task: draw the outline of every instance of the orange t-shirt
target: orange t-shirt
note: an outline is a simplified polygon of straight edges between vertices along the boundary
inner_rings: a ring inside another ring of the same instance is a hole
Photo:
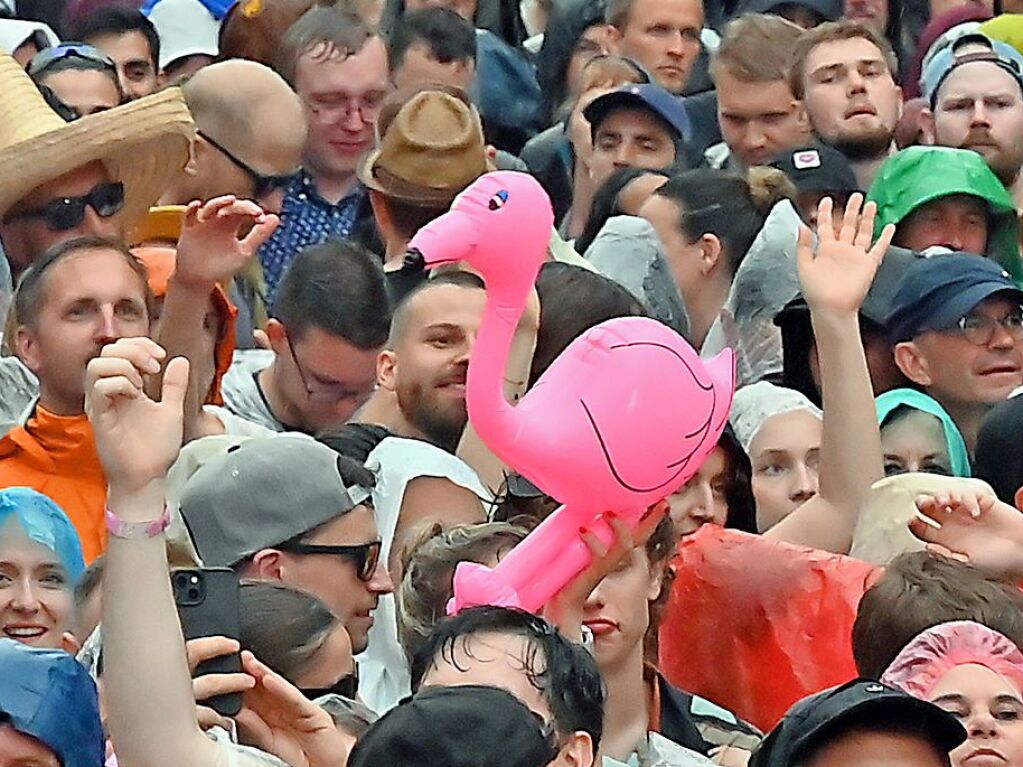
[[[106,545],[106,531],[104,513],[106,503],[107,483],[97,452],[90,422],[84,414],[76,416],[57,416],[38,406],[24,426],[17,427],[0,440],[0,487],[23,486],[32,488],[51,498],[66,513],[78,532],[87,564],[104,552]]]

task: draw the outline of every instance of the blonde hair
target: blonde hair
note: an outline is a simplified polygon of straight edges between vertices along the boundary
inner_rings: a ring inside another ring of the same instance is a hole
[[[887,40],[866,26],[847,20],[834,22],[826,22],[803,33],[796,41],[790,60],[788,73],[790,89],[797,99],[803,99],[805,92],[805,63],[810,53],[819,45],[830,42],[855,39],[864,39],[873,44],[880,51],[893,79],[898,71],[898,61],[893,48]]]
[[[728,22],[720,46],[710,65],[710,74],[716,83],[721,72],[725,71],[737,80],[747,83],[760,83],[784,80],[787,84],[791,53],[797,41],[803,33],[802,28],[779,16],[762,14],[747,14]]]

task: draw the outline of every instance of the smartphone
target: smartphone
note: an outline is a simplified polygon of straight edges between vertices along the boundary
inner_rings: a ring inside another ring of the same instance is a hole
[[[223,636],[238,640],[240,619],[238,574],[229,568],[203,568],[199,569],[177,569],[170,572],[175,601],[186,640],[212,636]],[[196,669],[196,676],[214,673],[240,673],[242,669],[240,652],[203,661]],[[242,706],[241,694],[227,694],[199,701],[221,715],[229,717],[238,714]]]

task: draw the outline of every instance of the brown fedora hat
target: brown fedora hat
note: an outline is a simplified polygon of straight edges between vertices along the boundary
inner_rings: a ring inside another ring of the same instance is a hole
[[[358,176],[365,186],[386,196],[413,204],[445,207],[470,184],[489,169],[480,118],[476,110],[464,100],[443,91],[427,90],[413,95],[401,108],[387,127],[378,150],[371,152],[359,167]]]

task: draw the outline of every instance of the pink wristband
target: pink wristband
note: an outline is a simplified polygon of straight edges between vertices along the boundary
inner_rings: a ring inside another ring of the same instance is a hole
[[[152,521],[136,523],[123,520],[108,508],[105,512],[105,518],[108,531],[113,536],[118,538],[132,540],[153,538],[165,531],[169,525],[171,519],[169,508],[166,504],[160,517]]]

